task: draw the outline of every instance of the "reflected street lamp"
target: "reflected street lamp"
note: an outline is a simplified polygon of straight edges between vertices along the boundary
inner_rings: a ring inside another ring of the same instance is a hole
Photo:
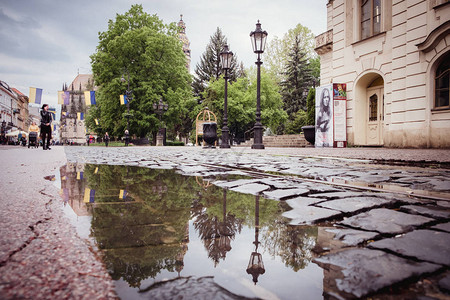
[[[161,129],[162,116],[168,109],[168,104],[164,103],[163,102],[162,98],[160,98],[158,103],[153,103],[153,107],[154,111],[158,114],[159,118],[159,124],[157,136],[157,141],[156,145],[164,145],[165,143],[164,135],[162,134]]]
[[[260,22],[258,20],[255,31],[250,32],[250,36],[254,53],[257,54],[257,60],[255,63],[257,66],[257,98],[256,117],[256,121],[254,127],[254,143],[251,148],[254,149],[264,149],[262,134],[263,136],[263,127],[261,123],[261,118],[260,95],[260,80],[261,82],[260,73],[260,67],[262,63],[260,57],[263,52],[265,48],[266,40],[268,33],[262,30]]]
[[[224,110],[223,121],[222,136],[222,140],[220,148],[230,148],[229,137],[229,129],[227,125],[228,120],[227,113],[227,90],[228,72],[227,72],[231,67],[231,65],[233,54],[231,51],[229,51],[228,45],[224,45],[224,49],[220,54],[221,61],[223,70],[224,70],[225,87],[224,92],[225,96],[224,97]]]
[[[246,272],[251,275],[252,275],[254,284],[256,285],[259,276],[265,273],[264,262],[263,264],[262,255],[258,251],[259,239],[258,241],[259,229],[259,196],[255,196],[255,240],[253,243],[255,246],[255,251],[252,252],[250,258]]]

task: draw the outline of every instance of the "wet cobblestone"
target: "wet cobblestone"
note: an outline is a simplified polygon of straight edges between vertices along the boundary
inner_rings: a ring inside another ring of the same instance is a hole
[[[115,298],[110,277],[92,249],[74,233],[74,229],[65,221],[56,202],[60,198],[51,182],[43,183],[44,175],[52,175],[58,167],[67,161],[73,163],[124,165],[156,169],[174,169],[182,175],[210,178],[223,174],[239,174],[252,178],[226,181],[211,179],[212,183],[223,188],[245,193],[254,194],[284,202],[291,208],[283,214],[292,225],[327,224],[326,233],[334,237],[335,245],[321,244],[320,240],[314,249],[317,254],[316,263],[323,267],[329,282],[324,283],[324,293],[330,297],[352,298],[373,295],[407,280],[416,285],[427,279],[434,288],[430,289],[442,298],[448,297],[448,261],[440,255],[448,252],[450,184],[450,170],[445,168],[428,168],[371,164],[369,158],[392,162],[397,158],[391,153],[402,153],[402,161],[412,160],[413,151],[382,152],[375,149],[370,157],[365,156],[362,150],[352,149],[344,159],[308,156],[304,150],[260,151],[236,148],[224,151],[189,147],[134,147],[126,148],[66,147],[64,159],[63,148],[55,148],[54,157],[35,156],[18,162],[10,153],[2,158],[9,179],[2,184],[6,191],[2,196],[2,237],[0,245],[1,270],[0,298],[46,298],[51,297],[72,299]],[[450,162],[447,154],[436,158],[418,159],[432,163]],[[200,293],[207,285],[201,285],[202,280],[186,279],[187,283],[200,284],[195,290]],[[425,252],[406,251],[423,243],[429,244]],[[329,156],[345,152],[341,149],[333,152],[328,149],[316,153]],[[220,295],[227,292],[215,286],[214,291]],[[421,289],[423,297],[427,296],[426,290]],[[33,166],[31,173],[26,166]],[[160,290],[162,296],[168,291]],[[228,295],[229,300],[236,295]]]

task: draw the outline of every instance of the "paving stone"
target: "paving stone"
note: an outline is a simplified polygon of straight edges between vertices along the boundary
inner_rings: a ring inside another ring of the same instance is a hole
[[[335,234],[334,238],[341,241],[345,244],[349,246],[356,246],[359,244],[372,239],[376,237],[380,233],[375,232],[363,231],[359,230],[347,229],[328,229],[325,231],[331,232]]]
[[[450,208],[450,201],[438,201],[435,203],[439,206],[443,207]]]
[[[406,212],[414,214],[418,214],[437,219],[448,219],[450,216],[450,209],[439,209],[438,207],[426,206],[411,205],[407,205],[405,206],[401,206],[401,209]]]
[[[316,258],[314,261],[320,264],[329,264],[341,268],[341,274],[330,274],[330,279],[334,277],[338,291],[351,294],[358,298],[392,285],[412,277],[420,276],[422,274],[433,272],[439,269],[439,265],[428,263],[411,261],[379,250],[361,249],[350,249]]]
[[[422,261],[426,261],[443,265],[450,266],[450,256],[448,251],[450,243],[450,233],[431,230],[415,230],[399,237],[385,239],[373,242],[369,244],[369,248],[386,249],[398,253],[404,256],[414,257]]]
[[[431,227],[431,229],[436,229],[448,232],[450,233],[450,222],[447,223],[439,224],[438,224],[434,226]]]
[[[341,212],[333,210],[311,206],[309,205],[314,203],[320,199],[318,199],[303,197],[299,197],[287,200],[286,203],[294,209],[284,212],[283,215],[285,217],[291,219],[290,225],[312,224],[322,220],[328,219],[334,217],[341,215]]]
[[[356,228],[358,228],[370,231],[375,231],[388,234],[397,234],[406,232],[412,229],[416,226],[419,226],[427,223],[434,220],[433,219],[426,217],[408,214],[384,208],[374,209],[370,211],[353,216],[343,220],[339,224]]]
[[[270,189],[270,186],[262,184],[256,183],[252,183],[244,185],[243,185],[229,189],[236,192],[238,192],[243,193],[256,195],[268,189]]]
[[[391,201],[386,199],[379,198],[373,197],[352,197],[348,198],[326,201],[316,205],[317,206],[341,211],[345,213],[349,213],[359,211],[359,210],[371,208],[391,203]]]
[[[296,208],[301,209],[307,206],[322,202],[323,201],[327,201],[324,199],[307,197],[303,196],[299,196],[285,201],[291,208]]]
[[[446,291],[448,294],[450,291],[450,272],[446,272],[448,273],[440,280],[439,280],[438,284],[440,289]]]
[[[363,192],[356,192],[348,191],[350,192],[344,191],[342,192],[334,192],[328,193],[314,194],[309,196],[312,197],[317,197],[329,199],[345,198],[350,197],[355,197],[362,196],[363,194]]]
[[[242,185],[253,183],[254,183],[258,180],[252,179],[237,179],[239,180],[235,180],[222,183],[216,185],[226,188],[231,188],[236,187]]]
[[[301,195],[305,195],[305,194],[309,193],[309,190],[300,188],[295,188],[291,189],[279,189],[272,191],[267,191],[263,193],[265,197],[280,200],[289,197]]]

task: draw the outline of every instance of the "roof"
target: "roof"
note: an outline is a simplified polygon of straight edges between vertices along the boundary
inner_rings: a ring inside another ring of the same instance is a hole
[[[72,84],[74,90],[78,90],[80,87],[80,83],[81,85],[81,89],[83,90],[87,90],[88,83],[92,84],[93,82],[93,74],[78,74],[77,76],[72,82],[69,87],[69,90],[73,89],[72,88]]]

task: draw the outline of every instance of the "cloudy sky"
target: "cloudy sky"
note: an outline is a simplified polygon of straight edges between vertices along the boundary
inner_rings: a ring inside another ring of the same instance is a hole
[[[227,38],[231,49],[246,68],[254,65],[255,59],[248,34],[255,29],[256,20],[260,20],[263,29],[269,33],[268,40],[276,36],[280,37],[300,23],[310,29],[316,35],[326,31],[326,0],[148,0],[140,2],[124,0],[79,0],[75,1],[59,0],[0,0],[0,79],[28,96],[30,87],[43,88],[43,101],[53,105],[57,104],[57,91],[61,89],[64,83],[70,84],[77,75],[91,73],[89,56],[94,53],[98,42],[98,33],[107,30],[108,20],[114,20],[116,15],[125,13],[134,4],[142,4],[145,11],[150,14],[157,14],[165,23],[179,22],[181,13],[186,24],[186,32],[191,44],[191,74],[214,32],[218,26]]]

